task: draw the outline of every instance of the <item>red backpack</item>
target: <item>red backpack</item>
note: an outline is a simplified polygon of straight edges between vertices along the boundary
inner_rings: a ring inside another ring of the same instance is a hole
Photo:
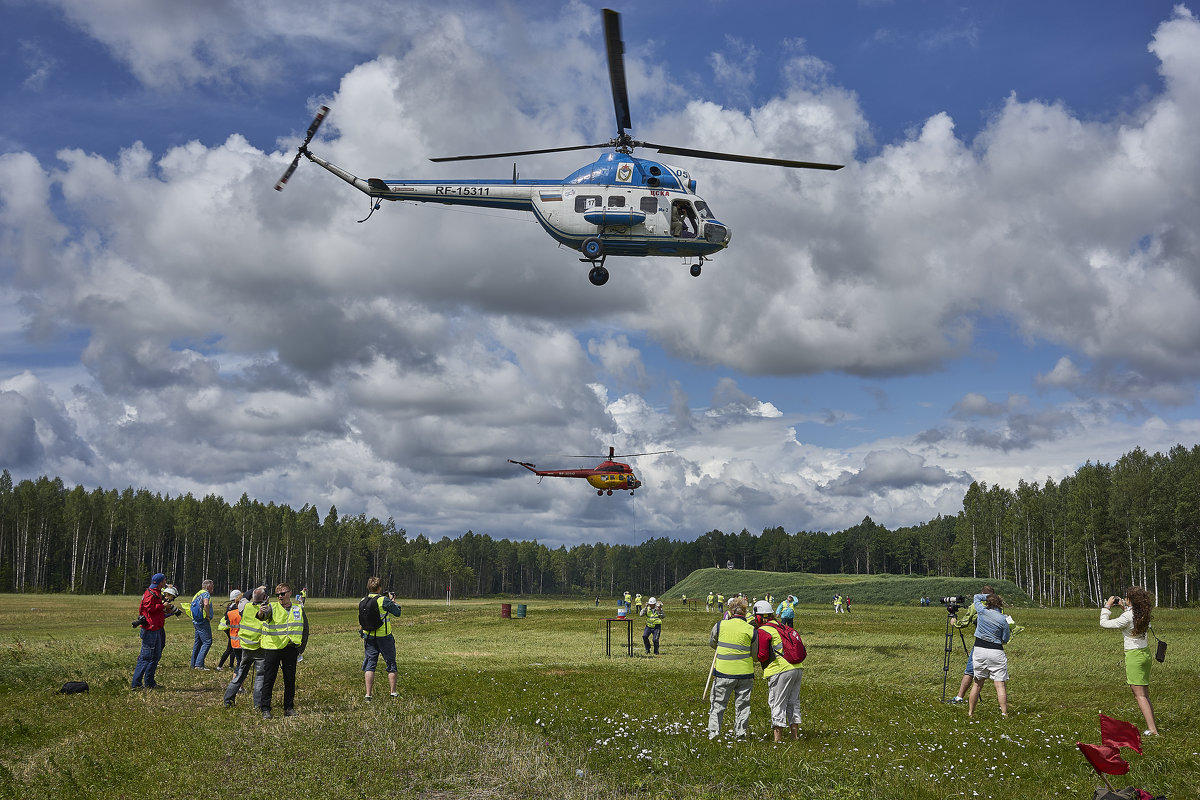
[[[765,624],[770,626],[781,642],[783,658],[791,664],[800,664],[806,657],[806,648],[800,636],[793,628],[771,622]]]

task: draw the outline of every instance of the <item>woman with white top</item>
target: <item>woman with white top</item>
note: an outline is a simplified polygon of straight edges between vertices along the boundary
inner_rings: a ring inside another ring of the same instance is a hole
[[[1158,733],[1148,692],[1151,658],[1151,653],[1147,638],[1154,598],[1148,591],[1139,587],[1129,587],[1125,598],[1109,597],[1100,612],[1100,627],[1122,630],[1124,637],[1124,647],[1127,681],[1147,724],[1145,735],[1154,735]],[[1119,605],[1124,609],[1122,615],[1111,619],[1113,605]]]

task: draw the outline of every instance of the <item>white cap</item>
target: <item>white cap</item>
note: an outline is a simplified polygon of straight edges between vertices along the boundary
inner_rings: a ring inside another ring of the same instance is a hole
[[[168,585],[161,590],[164,595],[168,595],[173,598],[178,595],[178,590],[172,585]]]
[[[657,599],[654,597],[650,597],[648,602],[651,606],[657,603]]]
[[[230,592],[229,599],[231,602],[240,599],[243,593],[239,590],[236,589]]]
[[[774,609],[768,601],[760,600],[754,604],[753,613],[757,615],[765,615],[774,613]]]

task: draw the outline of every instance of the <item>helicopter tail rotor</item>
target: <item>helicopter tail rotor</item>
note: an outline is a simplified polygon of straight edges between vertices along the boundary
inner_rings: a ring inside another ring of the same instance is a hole
[[[307,154],[307,147],[315,135],[323,120],[330,110],[328,106],[322,105],[307,130],[305,138],[292,162],[274,187],[276,191],[282,191],[284,187],[298,166],[301,156]]]

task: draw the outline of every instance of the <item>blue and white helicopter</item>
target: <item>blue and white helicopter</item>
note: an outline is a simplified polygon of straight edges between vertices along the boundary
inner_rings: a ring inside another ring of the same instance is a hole
[[[842,165],[786,160],[675,147],[634,140],[628,130],[632,128],[626,84],[619,13],[605,8],[603,13],[609,74],[617,123],[617,136],[606,143],[430,159],[435,162],[499,158],[588,149],[613,150],[561,180],[519,180],[514,166],[513,178],[496,180],[410,180],[369,178],[364,180],[313,154],[308,147],[329,109],[322,105],[294,159],[274,188],[281,191],[304,156],[369,196],[372,214],[383,200],[425,202],[532,212],[545,231],[558,242],[581,252],[581,261],[591,265],[589,279],[596,287],[605,284],[610,276],[604,265],[608,256],[677,256],[691,262],[690,275],[698,276],[707,257],[729,246],[731,229],[716,219],[710,205],[696,194],[696,182],[684,169],[631,155],[636,147],[653,148],[662,154],[795,168],[838,170]]]

